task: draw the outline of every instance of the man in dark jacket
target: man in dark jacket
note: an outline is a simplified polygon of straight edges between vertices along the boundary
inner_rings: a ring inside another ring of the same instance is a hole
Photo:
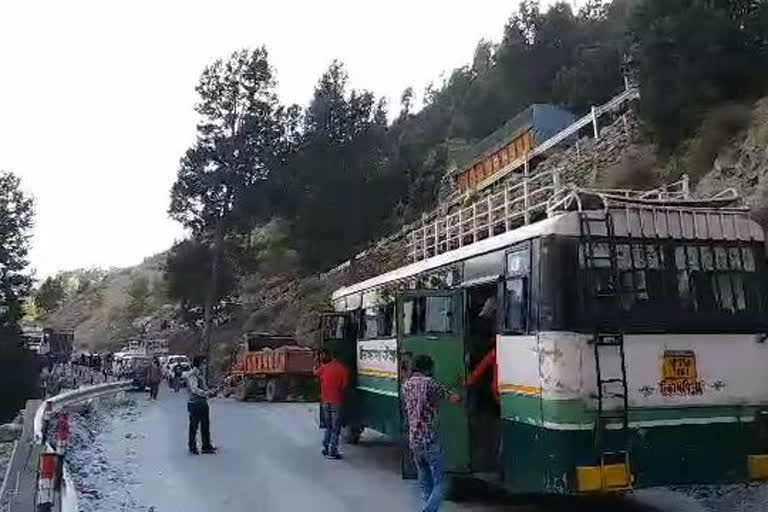
[[[187,373],[186,377],[187,387],[189,395],[188,404],[189,420],[188,443],[189,452],[194,455],[198,455],[200,453],[197,448],[197,431],[199,426],[201,431],[202,445],[202,453],[208,454],[212,454],[216,452],[216,448],[211,444],[210,433],[209,406],[208,408],[207,398],[216,394],[207,388],[204,377],[201,372],[201,368],[205,360],[204,356],[197,355],[193,358],[192,369]]]
[[[158,358],[155,357],[152,362],[152,363],[147,369],[147,382],[150,388],[150,399],[157,400],[159,385],[162,378],[161,370]]]

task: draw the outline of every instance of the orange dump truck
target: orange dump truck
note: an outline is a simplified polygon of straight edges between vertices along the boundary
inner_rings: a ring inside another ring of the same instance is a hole
[[[315,352],[309,348],[297,346],[293,337],[260,333],[246,333],[231,369],[230,375],[225,382],[225,393],[230,394],[243,401],[251,397],[262,396],[268,401],[277,401],[289,399],[306,399],[314,388]]]

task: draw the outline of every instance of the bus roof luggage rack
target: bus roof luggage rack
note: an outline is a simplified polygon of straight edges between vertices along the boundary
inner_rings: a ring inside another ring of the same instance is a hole
[[[685,192],[669,192],[666,188],[641,191],[581,188],[573,187],[570,191],[570,195],[564,197],[558,209],[567,211],[580,210],[605,209],[615,207],[630,206],[698,209],[728,209],[734,211],[746,212],[750,209],[744,205],[742,199],[734,188],[728,188],[713,196],[705,198],[692,198]]]
[[[688,176],[684,176],[676,182],[649,190],[579,188],[573,184],[561,185],[559,169],[526,176],[516,176],[499,190],[470,202],[469,196],[463,205],[455,205],[446,211],[436,212],[423,216],[419,226],[414,227],[405,233],[406,251],[411,262],[420,261],[567,211],[624,210],[624,215],[615,215],[616,236],[668,236],[686,239],[706,237],[714,239],[763,240],[764,234],[756,232],[749,222],[748,212],[735,189],[729,189],[707,198],[691,198]]]

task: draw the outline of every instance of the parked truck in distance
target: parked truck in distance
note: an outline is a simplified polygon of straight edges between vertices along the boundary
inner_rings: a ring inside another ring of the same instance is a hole
[[[74,335],[74,329],[57,329],[46,327],[42,331],[42,339],[38,349],[39,354],[47,356],[51,361],[58,362],[65,362],[69,361],[73,351]]]
[[[262,397],[268,401],[295,400],[309,399],[316,393],[313,373],[316,359],[315,353],[312,349],[296,345],[295,339],[291,336],[249,332],[244,335],[231,369],[230,375],[224,381],[224,395],[232,395],[239,400],[244,401],[252,397]]]

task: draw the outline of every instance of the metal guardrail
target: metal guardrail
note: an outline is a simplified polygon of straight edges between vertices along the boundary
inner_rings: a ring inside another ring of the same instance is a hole
[[[550,138],[533,148],[530,152],[510,163],[478,184],[470,193],[477,193],[500,181],[517,169],[526,168],[521,180],[503,188],[501,192],[490,194],[466,206],[458,206],[464,196],[456,196],[443,207],[448,209],[459,208],[459,212],[446,215],[437,211],[422,216],[421,222],[411,225],[406,234],[406,250],[411,261],[417,261],[508,230],[521,220],[525,224],[529,223],[531,215],[539,211],[552,212],[552,198],[560,206],[564,187],[560,183],[559,171],[529,174],[528,162],[571,137],[590,124],[594,125],[595,137],[599,136],[597,120],[604,114],[615,110],[627,102],[639,98],[639,90],[635,87],[630,87],[604,104],[592,108],[590,112]],[[652,196],[660,191],[654,190],[642,192]],[[622,193],[633,194],[633,191],[616,191]]]
[[[595,137],[597,139],[599,130],[597,120],[604,114],[615,110],[626,102],[639,98],[639,90],[633,87],[626,90],[602,105],[593,107],[590,112],[550,138],[534,147],[530,152],[510,163],[478,184],[472,192],[478,192],[499,181],[512,172],[525,166],[536,157],[543,154],[577,133],[583,128],[590,124],[594,125]]]
[[[626,90],[621,94],[615,97],[604,104],[593,108],[591,112],[557,134],[534,148],[530,153],[529,158],[534,157],[547,151],[569,137],[575,134],[580,130],[590,124],[596,123],[596,119],[605,113],[614,110],[626,102],[639,98],[639,92],[637,88],[631,88]]]
[[[43,401],[36,410],[33,418],[31,446],[39,458],[37,474],[37,484],[34,493],[35,510],[39,512],[59,511],[64,512],[74,512],[77,507],[76,491],[63,463],[69,431],[68,420],[66,416],[59,418],[55,440],[47,440],[48,424],[53,414],[75,404],[109,394],[127,390],[133,387],[132,381],[123,380],[115,382],[86,386],[73,390],[64,392]]]
[[[45,423],[48,415],[68,406],[106,394],[127,390],[132,387],[132,381],[119,381],[109,383],[87,386],[65,392],[45,400],[37,410],[34,419],[34,438],[36,443],[45,443],[44,435]]]

